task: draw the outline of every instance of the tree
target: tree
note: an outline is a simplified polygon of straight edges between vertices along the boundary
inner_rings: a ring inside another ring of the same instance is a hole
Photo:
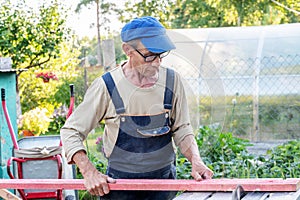
[[[283,21],[287,21],[290,23],[295,23],[300,22],[300,5],[299,0],[288,0],[280,1],[280,2],[276,0],[270,0],[273,8],[277,11],[281,13],[284,13],[284,15],[286,18],[287,19]],[[276,15],[276,13],[272,14],[275,15]]]
[[[156,17],[168,28],[188,28],[211,27],[240,26],[267,25],[273,24],[292,23],[300,21],[300,17],[299,13],[300,7],[298,0],[287,0],[281,1],[282,3],[278,4],[278,2],[274,0],[175,0],[165,0],[153,1],[141,0],[133,2],[128,0],[125,4],[126,8],[125,9],[126,16],[121,15],[120,20],[124,22],[128,22],[128,17],[139,17],[149,15]]]
[[[65,40],[68,30],[65,25],[66,19],[65,21],[66,16],[63,15],[56,1],[52,4],[48,6],[42,5],[37,12],[32,9],[26,7],[25,3],[19,2],[15,7],[9,0],[2,3],[0,10],[0,56],[11,57],[13,63],[12,68],[19,68],[28,69],[38,67],[43,67],[51,58],[55,58],[59,53],[59,46],[61,42]]]
[[[0,13],[0,56],[12,58],[12,67],[16,69],[21,69],[43,68],[44,64],[48,62],[53,58],[57,56],[59,52],[59,44],[65,39],[67,30],[65,27],[65,21],[56,1],[52,4],[48,6],[43,5],[39,7],[38,12],[37,12],[30,8],[26,7],[25,1],[22,2],[18,1],[16,5],[11,3],[10,0],[1,2]],[[19,83],[18,78],[23,71],[18,71],[16,82],[17,95],[18,99],[20,97],[18,84]],[[21,115],[21,108],[19,100],[17,100],[18,115]]]
[[[126,1],[125,4],[125,10],[121,9],[118,10],[119,15],[120,15],[119,19],[123,22],[127,22],[136,17],[147,16],[151,16],[155,17],[159,19],[163,25],[169,28],[171,26],[170,22],[172,17],[172,13],[171,12],[176,4],[179,4],[180,1],[178,0],[176,2],[173,0],[142,0],[140,1]]]
[[[101,45],[101,27],[105,27],[103,28],[110,29],[104,26],[106,25],[104,24],[110,23],[110,19],[108,18],[108,14],[109,15],[113,12],[116,5],[113,3],[106,3],[102,0],[81,0],[79,4],[77,5],[76,12],[80,12],[81,8],[84,6],[93,5],[91,6],[96,6],[96,16],[97,20],[96,24],[97,30],[97,56],[98,64],[102,66],[102,62]]]
[[[60,52],[56,58],[52,58],[49,62],[45,63],[43,69],[39,69],[37,70],[33,68],[29,69],[26,73],[22,73],[19,77],[20,82],[19,85],[21,95],[22,115],[19,116],[19,121],[18,126],[19,130],[30,130],[35,135],[39,135],[40,132],[50,131],[50,134],[57,134],[64,123],[66,118],[67,110],[66,108],[69,104],[70,99],[69,84],[75,85],[76,102],[81,102],[83,97],[82,86],[83,85],[82,78],[82,71],[77,68],[79,61],[78,57],[80,53],[78,49],[73,47],[70,41],[64,42],[59,46]],[[38,76],[43,73],[45,75],[50,74],[54,76],[49,82],[45,82],[44,79]]]
[[[179,3],[176,4],[173,11],[170,11],[173,13],[173,17],[171,20],[171,27],[174,28],[188,28],[209,27],[220,27],[226,25],[222,20],[224,14],[211,6],[206,2],[201,0],[196,1],[194,0],[186,0],[186,1]]]
[[[223,21],[232,26],[244,26],[263,25],[267,25],[289,23],[293,23],[299,21],[299,14],[292,12],[288,8],[292,8],[299,9],[300,7],[298,0],[285,0],[284,4],[278,5],[275,0],[268,0],[270,1],[262,0],[206,0],[207,4],[216,9],[220,12],[224,13]]]
[[[50,94],[48,90],[51,87],[47,87],[42,90],[36,85],[35,78],[36,73],[47,68],[47,64],[51,62],[54,58],[58,58],[62,56],[61,51],[62,50],[61,45],[68,37],[68,30],[66,27],[66,17],[64,9],[54,0],[47,4],[43,4],[36,9],[34,9],[28,6],[25,1],[18,1],[13,4],[10,0],[6,1],[2,0],[0,10],[0,56],[12,58],[12,67],[15,69],[27,69],[25,70],[19,70],[17,74],[17,83],[16,87],[17,91],[17,107],[18,117],[22,113],[21,108],[21,104],[24,106],[23,111],[33,109],[36,104],[36,100],[45,99],[49,98]],[[55,107],[55,104],[49,103],[46,107],[50,110]],[[40,99],[34,99],[35,96]],[[31,79],[27,77],[32,77]]]
[[[51,58],[49,62],[45,63],[43,69],[29,69],[26,73],[22,73],[19,77],[19,86],[21,97],[21,101],[22,111],[25,112],[35,108],[36,107],[44,107],[48,109],[51,113],[58,107],[64,104],[67,104],[69,100],[69,96],[68,83],[74,83],[76,78],[79,76],[80,71],[76,69],[79,63],[79,59],[77,59],[80,53],[77,49],[73,48],[70,43],[62,42],[59,47],[60,52],[56,58]],[[43,79],[36,76],[41,73],[51,73],[57,77],[57,79],[52,79],[48,82],[44,82]],[[65,90],[59,91],[62,87],[64,85]],[[57,92],[61,95],[56,95]]]

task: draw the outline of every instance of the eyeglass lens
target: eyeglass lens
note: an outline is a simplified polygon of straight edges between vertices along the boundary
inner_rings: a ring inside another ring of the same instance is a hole
[[[144,56],[141,52],[136,49],[135,50],[144,58],[145,62],[151,62],[153,61],[158,57],[161,59],[165,57],[169,54],[169,51],[158,54],[151,55],[147,56]]]

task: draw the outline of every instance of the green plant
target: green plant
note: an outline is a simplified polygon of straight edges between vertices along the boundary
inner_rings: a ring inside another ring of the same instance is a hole
[[[40,135],[41,133],[45,133],[48,129],[51,119],[50,120],[50,115],[49,111],[45,108],[41,108],[37,107],[36,108],[24,113],[21,118],[20,123],[18,128],[22,130],[28,130],[30,131],[36,136]]]
[[[300,170],[299,172],[300,164],[300,140],[293,140],[281,145],[280,145],[273,149],[268,150],[267,152],[268,160],[267,158],[264,167],[265,165],[265,174],[277,178],[296,178],[300,176]]]
[[[191,163],[181,154],[179,154],[176,160],[176,173],[177,179],[192,179],[191,172]]]
[[[214,178],[296,178],[300,176],[300,171],[298,170],[300,167],[300,141],[296,140],[285,143],[267,151],[265,155],[255,155],[248,152],[247,147],[251,145],[249,141],[235,137],[230,132],[226,133],[221,132],[219,128],[210,128],[205,126],[200,129],[196,139],[201,157],[207,166],[214,171]],[[177,161],[178,173],[178,178],[191,178],[189,175],[191,166],[189,162],[179,154]]]
[[[200,128],[198,133],[195,138],[198,146],[201,157],[203,161],[208,167],[214,171],[214,178],[219,178],[223,177],[230,178],[236,177],[237,178],[246,178],[255,177],[259,176],[255,173],[255,168],[260,163],[255,161],[254,155],[248,153],[246,147],[251,145],[248,140],[241,139],[233,136],[231,132],[225,133],[221,132],[220,128],[210,128],[205,126]],[[191,170],[191,166],[190,162],[179,153],[177,157],[177,178],[189,179],[192,178],[190,174]]]
[[[239,95],[239,94],[237,91],[235,98],[232,99],[232,105],[233,105],[231,113],[230,122],[230,127],[229,131],[232,132],[233,124],[234,120],[235,108],[237,103],[237,99]]]
[[[52,120],[49,125],[48,129],[47,134],[50,135],[60,134],[60,130],[64,124],[66,120],[66,117],[64,116],[55,116],[55,114],[52,118]]]
[[[196,138],[199,147],[200,155],[202,156],[203,160],[214,172],[216,177],[249,177],[250,173],[253,169],[253,165],[251,161],[254,159],[254,156],[248,153],[246,147],[251,145],[248,140],[241,139],[233,136],[231,132],[223,133],[219,128],[211,129],[207,127],[200,128],[200,132]]]

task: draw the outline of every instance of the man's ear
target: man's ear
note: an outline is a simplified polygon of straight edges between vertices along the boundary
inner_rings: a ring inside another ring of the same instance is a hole
[[[127,56],[129,57],[132,53],[133,49],[131,46],[126,43],[123,43],[122,46],[122,48],[124,52],[126,55]]]

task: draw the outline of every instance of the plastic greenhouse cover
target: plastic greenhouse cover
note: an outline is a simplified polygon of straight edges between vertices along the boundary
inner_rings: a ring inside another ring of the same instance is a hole
[[[266,26],[240,27],[205,28],[193,29],[176,29],[168,30],[169,35],[176,45],[176,50],[172,51],[173,56],[169,56],[164,59],[164,63],[174,65],[174,63],[179,62],[184,65],[185,61],[196,67],[203,63],[205,59],[209,58],[213,62],[223,61],[225,59],[236,57],[244,59],[253,59],[268,56],[278,56],[293,55],[300,52],[300,23],[296,23],[294,24],[289,24]],[[180,62],[182,59],[186,60]]]

